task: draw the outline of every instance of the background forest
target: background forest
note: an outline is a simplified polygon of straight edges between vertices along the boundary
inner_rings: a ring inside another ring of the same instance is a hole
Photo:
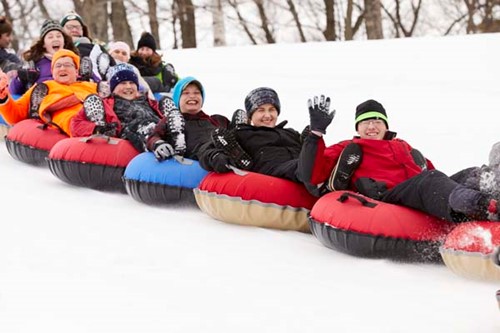
[[[12,47],[16,52],[26,49],[38,35],[42,20],[49,18],[59,20],[67,11],[74,10],[82,16],[92,32],[92,37],[104,43],[115,40],[123,40],[134,47],[143,30],[151,32],[159,42],[161,49],[265,44],[400,38],[407,37],[457,35],[496,32],[500,32],[500,0],[287,0],[73,0],[0,0],[3,8],[1,14],[10,18],[14,25],[15,35]]]

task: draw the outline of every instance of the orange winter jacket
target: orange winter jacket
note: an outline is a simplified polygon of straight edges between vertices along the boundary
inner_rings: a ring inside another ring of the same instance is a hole
[[[68,85],[59,83],[53,80],[43,82],[48,86],[48,95],[43,99],[38,112],[41,119],[45,122],[50,122],[55,124],[61,128],[66,134],[70,135],[70,121],[78,112],[82,107],[84,99],[89,95],[97,92],[97,84],[92,82],[77,82]],[[35,86],[33,86],[21,96],[18,100],[14,100],[9,96],[6,102],[0,105],[0,113],[6,122],[12,125],[20,121],[28,118],[30,100],[31,94]]]

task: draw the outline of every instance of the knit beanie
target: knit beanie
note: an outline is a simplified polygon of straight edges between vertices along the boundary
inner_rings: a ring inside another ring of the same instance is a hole
[[[40,30],[40,39],[43,39],[48,32],[55,30],[60,31],[62,34],[63,32],[63,28],[60,24],[60,23],[54,20],[52,20],[48,19],[44,21]]]
[[[51,63],[51,70],[53,70],[54,65],[57,60],[63,57],[70,57],[73,61],[75,65],[76,70],[79,70],[80,62],[80,58],[78,55],[71,51],[66,49],[60,49],[54,53]]]
[[[138,49],[144,46],[147,47],[151,48],[155,52],[157,47],[155,39],[152,34],[151,34],[147,32],[143,32],[138,42],[137,49]]]
[[[0,16],[0,34],[8,33],[12,33],[13,30],[11,22],[10,22],[6,16]]]
[[[82,17],[75,12],[74,11],[70,11],[62,18],[60,22],[61,26],[64,26],[67,22],[71,20],[78,20],[83,27],[85,25],[83,21]]]
[[[370,99],[360,104],[356,107],[355,120],[355,128],[357,131],[358,123],[364,120],[371,119],[375,119],[377,118],[382,120],[385,122],[387,129],[389,128],[387,115],[384,107],[378,102],[372,99]]]
[[[128,57],[130,57],[130,52],[131,54],[130,46],[126,43],[121,41],[118,41],[111,43],[109,47],[109,52],[107,53],[111,53],[115,50],[125,50],[127,53]]]
[[[205,92],[203,87],[200,81],[198,81],[195,77],[189,76],[181,79],[177,82],[173,88],[172,93],[172,98],[176,106],[180,109],[180,97],[182,93],[187,86],[192,83],[197,85],[201,92],[202,98],[202,106],[205,100]]]
[[[248,117],[251,118],[254,111],[262,105],[267,104],[272,104],[277,110],[279,116],[280,112],[280,107],[281,107],[279,98],[275,90],[265,87],[260,87],[253,90],[246,96],[245,101],[245,106]]]
[[[110,89],[112,93],[116,86],[120,83],[126,81],[130,81],[134,83],[139,88],[138,75],[134,72],[134,68],[129,64],[125,63],[121,63],[111,67]]]

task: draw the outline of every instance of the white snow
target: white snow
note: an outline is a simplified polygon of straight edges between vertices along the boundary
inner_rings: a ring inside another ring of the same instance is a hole
[[[33,167],[14,160],[2,145],[0,152],[1,201],[3,210],[0,226],[0,333],[63,332],[120,332],[406,332],[500,332],[500,312],[494,295],[500,284],[469,280],[456,275],[443,265],[395,263],[389,260],[369,260],[345,255],[324,247],[313,235],[226,224],[212,219],[194,207],[153,207],[137,202],[127,195],[101,192],[70,186],[53,176],[47,168]],[[331,144],[354,135],[354,108],[369,97],[379,100],[387,109],[390,128],[432,160],[436,167],[449,174],[469,166],[487,163],[490,147],[500,139],[499,33],[464,37],[430,38],[334,43],[286,44],[264,46],[164,51],[165,60],[172,62],[181,76],[194,75],[206,86],[205,112],[231,115],[235,109],[242,108],[245,95],[258,85],[276,88],[282,103],[281,121],[288,118],[290,126],[300,130],[308,123],[307,100],[315,95],[329,94],[337,114],[326,136],[327,143]]]

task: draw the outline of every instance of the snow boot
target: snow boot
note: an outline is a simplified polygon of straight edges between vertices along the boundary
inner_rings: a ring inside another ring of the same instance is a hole
[[[422,153],[418,150],[413,148],[410,152],[411,155],[414,161],[422,170],[423,171],[427,170],[427,162],[425,158]]]
[[[359,166],[362,160],[362,152],[361,148],[358,144],[354,143],[350,143],[345,147],[340,156],[336,166],[332,172],[327,185],[327,189],[331,191],[335,191],[344,190],[348,189],[350,180],[354,172]]]
[[[165,116],[167,116],[170,111],[177,108],[172,98],[168,96],[166,96],[162,98],[159,103],[159,109],[161,113]]]
[[[84,109],[85,114],[88,120],[94,122],[98,126],[103,126],[106,124],[105,119],[105,114],[104,105],[102,100],[99,96],[95,94],[91,94],[85,99],[83,103]]]
[[[48,93],[48,86],[44,83],[38,83],[33,89],[31,93],[30,99],[29,110],[29,116],[30,118],[39,119],[39,109],[42,102],[45,97]]]
[[[184,130],[185,124],[185,120],[181,112],[177,108],[173,108],[167,112],[166,116],[167,120],[167,125],[168,133],[170,134],[174,148],[175,154],[182,156],[186,153],[186,143]],[[167,103],[164,98],[165,103]]]
[[[233,128],[237,127],[238,125],[247,124],[249,123],[249,120],[246,111],[245,111],[241,109],[237,109],[233,114],[231,120],[230,127]]]
[[[461,213],[471,220],[488,221],[499,221],[500,202],[496,198],[489,194],[468,188],[462,185],[458,185],[450,194],[449,199],[449,207],[455,212]]]
[[[79,73],[80,77],[80,81],[90,81],[92,76],[93,68],[93,66],[91,58],[87,56],[85,56],[81,58],[80,63]]]
[[[107,74],[110,68],[111,61],[110,56],[109,54],[102,52],[104,53],[99,54],[96,61],[97,66],[97,70],[102,80],[107,80]]]
[[[212,133],[212,140],[216,148],[223,150],[225,154],[229,157],[236,167],[246,170],[250,170],[253,166],[253,162],[250,156],[244,150],[237,141],[233,130],[229,130],[222,128],[216,128]]]

